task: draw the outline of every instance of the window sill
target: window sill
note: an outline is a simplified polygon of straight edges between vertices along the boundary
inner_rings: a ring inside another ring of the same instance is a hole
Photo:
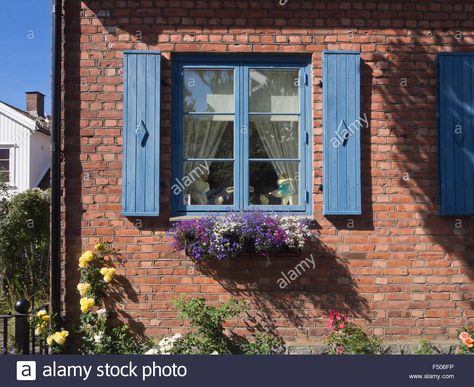
[[[197,215],[179,215],[168,218],[170,222],[177,222],[196,219],[200,219],[210,215],[208,214],[204,214],[200,215],[196,214]],[[314,216],[309,214],[286,214],[284,215],[289,216],[301,218],[306,218],[310,220],[314,220]],[[224,213],[217,213],[211,216],[217,216],[217,217],[227,215]]]

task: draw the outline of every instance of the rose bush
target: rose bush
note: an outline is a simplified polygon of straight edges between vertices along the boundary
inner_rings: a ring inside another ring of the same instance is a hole
[[[458,330],[458,337],[461,342],[457,348],[457,352],[460,354],[470,354],[470,355],[474,354],[474,325],[470,326],[467,326],[462,329]]]
[[[351,321],[349,317],[342,313],[334,311],[329,314],[329,333],[327,339],[327,345],[328,353],[339,355],[366,354],[382,354],[382,342],[376,337],[366,333],[358,326]]]
[[[152,345],[147,338],[132,334],[125,323],[112,328],[108,323],[109,312],[105,308],[104,300],[107,296],[108,288],[116,276],[116,269],[109,266],[117,253],[108,242],[101,241],[94,246],[94,250],[89,250],[83,253],[79,260],[80,281],[77,288],[81,297],[80,302],[81,315],[80,324],[75,330],[79,338],[79,351],[84,354],[136,354],[143,353]]]

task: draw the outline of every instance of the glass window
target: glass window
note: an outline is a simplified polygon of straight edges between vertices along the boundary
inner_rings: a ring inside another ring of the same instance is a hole
[[[311,174],[305,170],[312,165],[308,162],[308,130],[307,124],[308,85],[303,81],[308,70],[308,59],[303,59],[298,63],[285,64],[283,59],[267,65],[254,60],[231,63],[227,60],[215,60],[215,64],[197,63],[191,60],[177,60],[175,71],[181,79],[175,91],[180,106],[175,106],[177,113],[173,131],[173,149],[174,165],[172,194],[174,213],[205,213],[212,211],[256,210],[305,212],[309,210],[307,181]]]
[[[10,150],[7,148],[1,148],[0,151],[0,182],[4,183],[8,183],[10,180]]]

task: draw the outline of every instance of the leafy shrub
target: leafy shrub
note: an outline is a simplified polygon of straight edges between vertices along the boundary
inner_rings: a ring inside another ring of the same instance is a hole
[[[246,303],[233,300],[228,301],[220,307],[211,306],[207,304],[204,298],[194,298],[189,300],[181,299],[175,301],[175,305],[179,311],[180,317],[189,321],[194,330],[184,335],[176,334],[171,337],[165,337],[159,343],[157,348],[147,352],[151,354],[263,354],[271,354],[281,351],[282,342],[273,336],[263,333],[257,333],[255,336],[255,341],[251,343],[244,339],[226,335],[223,325],[226,320],[239,316],[245,308]]]
[[[243,344],[242,347],[243,354],[248,355],[269,355],[279,353],[283,350],[283,343],[281,339],[271,335],[259,332],[255,334],[255,342],[248,342]]]
[[[7,299],[10,304],[14,303],[18,298],[33,299],[44,301],[48,299],[49,283],[49,261],[48,257],[49,243],[50,196],[49,191],[43,191],[39,189],[33,189],[18,194],[9,200],[4,197],[0,200],[0,271],[2,298]]]
[[[327,338],[327,349],[330,354],[344,355],[363,354],[382,354],[382,344],[380,340],[374,336],[364,332],[363,329],[356,325],[344,314],[337,312],[331,312],[329,318],[329,327],[330,331]]]
[[[241,253],[252,252],[263,255],[267,255],[273,251],[291,248],[303,248],[307,242],[314,237],[309,228],[310,221],[304,218],[273,215],[260,212],[250,212],[246,213],[233,213],[219,217],[209,216],[196,219],[178,222],[171,231],[171,235],[174,241],[173,246],[178,250],[185,250],[188,255],[196,260],[221,260],[234,258]]]
[[[239,350],[225,334],[223,324],[226,320],[237,317],[245,309],[245,303],[230,300],[218,308],[213,306],[207,305],[204,298],[195,298],[188,300],[180,299],[175,302],[175,306],[179,310],[179,314],[182,319],[188,319],[195,331],[187,334],[176,341],[171,353],[180,354],[211,354],[215,352],[222,354],[230,354]]]
[[[436,354],[436,350],[432,343],[428,340],[420,340],[419,347],[413,352],[417,355],[431,355]]]

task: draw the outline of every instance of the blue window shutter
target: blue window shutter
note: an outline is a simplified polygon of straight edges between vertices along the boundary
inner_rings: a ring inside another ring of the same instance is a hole
[[[122,211],[125,216],[158,216],[160,199],[160,53],[155,51],[129,51],[124,53],[124,95],[123,160],[123,168]]]
[[[324,215],[361,215],[361,182],[360,151],[360,128],[362,120],[360,116],[360,52],[327,51],[323,53],[323,203]]]
[[[474,54],[466,53],[443,53],[438,56],[438,98],[439,160],[440,190],[440,215],[474,215],[474,94],[473,90],[474,82]]]

